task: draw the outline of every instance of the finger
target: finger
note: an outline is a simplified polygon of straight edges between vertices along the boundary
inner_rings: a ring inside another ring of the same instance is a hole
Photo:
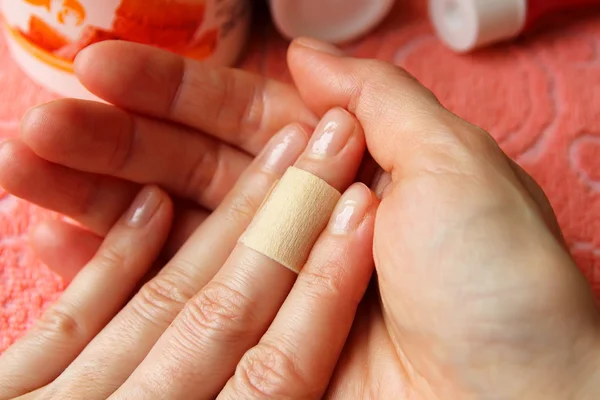
[[[141,364],[122,387],[113,395],[114,399],[128,398],[135,393],[144,398],[186,399],[193,392],[197,398],[214,398],[234,371],[237,363],[245,352],[257,342],[272,321],[293,284],[296,274],[270,258],[251,249],[240,243],[235,248],[221,269],[210,283],[188,302],[183,310]],[[334,109],[327,113],[317,127],[305,151],[295,164],[297,168],[309,171],[339,190],[343,190],[353,181],[364,151],[364,139],[359,125],[349,113],[341,109]],[[173,374],[165,374],[165,371],[178,371]]]
[[[0,185],[12,194],[42,207],[67,216],[81,224],[98,236],[104,237],[110,228],[129,205],[140,188],[137,184],[113,177],[79,171],[49,162],[34,154],[32,150],[18,139],[13,139],[0,144]],[[177,208],[175,227],[165,246],[165,256],[169,257],[177,251],[193,231],[208,216],[207,212],[192,204],[182,202]]]
[[[33,329],[22,339],[4,353],[0,359],[0,392],[3,398],[10,398],[29,392],[47,384],[57,377],[116,313],[130,296],[132,290],[150,267],[160,251],[169,230],[172,214],[170,199],[157,188],[149,187],[141,191],[129,210],[111,231],[90,263],[77,276],[58,301],[46,311]]]
[[[32,247],[39,259],[48,267],[62,278],[64,282],[70,282],[85,265],[89,262],[100,247],[103,239],[93,233],[67,222],[55,220],[49,220],[41,223],[32,229],[29,235],[29,240]]]
[[[45,386],[40,388],[26,394],[25,394],[11,400],[32,400],[39,399],[46,387]]]
[[[3,143],[0,148],[0,185],[12,194],[43,207],[70,217],[87,227],[93,232],[103,237],[130,203],[139,187],[131,183],[121,180],[78,171],[49,162],[39,157],[17,138]]]
[[[206,285],[222,266],[234,247],[241,233],[245,230],[256,210],[271,187],[297,158],[306,145],[308,135],[301,126],[295,124],[287,127],[274,136],[264,150],[253,162],[224,201],[194,233],[182,248],[160,272],[157,276],[146,283],[110,324],[94,340],[55,382],[54,387],[56,398],[67,398],[68,394],[84,390],[89,393],[88,400],[105,399],[119,387],[142,361],[155,343],[180,312],[186,302]],[[103,374],[96,374],[94,382],[90,383],[88,367],[91,363]],[[125,331],[133,334],[124,335]]]
[[[217,68],[157,49],[125,42],[105,42],[91,46],[80,53],[75,62],[76,75],[88,89],[100,97],[120,107],[162,119],[168,119],[203,131],[252,154],[257,154],[273,134],[289,123],[296,122],[314,126],[317,121],[301,100],[295,90],[290,86],[236,69]]]
[[[299,275],[298,279],[270,327],[259,343],[245,354],[236,368],[235,373],[217,399],[286,399],[290,398],[321,399],[326,389],[353,323],[357,308],[368,286],[373,268],[372,241],[377,200],[370,190],[362,184],[355,184],[344,194],[332,216],[329,225],[313,248],[309,259]]]
[[[68,99],[62,99],[34,108],[27,113],[22,122],[21,139],[37,154],[48,161],[81,171],[113,176],[142,184],[157,184],[178,196],[190,199],[209,209],[214,209],[222,200],[251,161],[250,156],[221,142],[180,125],[171,124],[135,115],[106,104]]]
[[[337,48],[313,40],[301,39],[292,43],[288,55],[288,60],[293,77],[304,100],[318,115],[332,107],[338,106],[345,107],[357,117],[366,133],[367,144],[370,152],[379,165],[397,179],[429,171],[477,170],[483,163],[504,162],[504,156],[494,141],[488,134],[453,115],[438,102],[434,95],[404,70],[382,61],[344,57]]]

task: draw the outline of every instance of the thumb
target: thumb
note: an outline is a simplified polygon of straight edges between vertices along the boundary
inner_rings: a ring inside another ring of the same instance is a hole
[[[288,61],[292,76],[303,99],[315,113],[322,115],[332,107],[343,107],[356,115],[364,130],[369,151],[377,163],[386,171],[392,173],[392,183],[425,173],[458,173],[462,175],[480,175],[483,165],[498,171],[516,187],[533,200],[546,225],[557,239],[564,245],[564,240],[551,205],[543,191],[532,178],[506,156],[491,136],[483,130],[463,120],[444,108],[433,94],[404,69],[383,61],[345,57],[341,50],[331,45],[311,39],[301,38],[293,42],[288,53]],[[379,188],[378,192],[388,193],[390,188]]]
[[[397,178],[399,173],[403,176],[439,166],[441,159],[445,168],[467,163],[474,156],[502,158],[495,142],[487,133],[459,118],[444,108],[432,93],[403,69],[383,61],[345,57],[340,50],[330,45],[310,39],[300,38],[291,44],[288,54],[288,61],[292,76],[304,100],[315,113],[322,114],[332,107],[340,106],[355,114],[365,132],[369,151],[380,166]]]

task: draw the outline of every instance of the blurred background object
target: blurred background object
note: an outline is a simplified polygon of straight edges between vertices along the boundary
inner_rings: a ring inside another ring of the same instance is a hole
[[[7,42],[15,60],[32,79],[52,91],[63,96],[95,99],[77,80],[73,73],[73,61],[80,51],[92,44],[107,40],[125,40],[155,46],[215,65],[231,66],[238,60],[247,39],[250,19],[251,0],[7,0],[2,2]]]
[[[588,6],[600,6],[600,0],[429,0],[430,18],[439,37],[450,48],[458,52],[467,52],[488,45],[514,38],[530,28],[543,16],[561,11]]]
[[[285,37],[289,39],[303,36],[310,37],[337,44],[354,40],[366,34],[382,22],[394,5],[395,0],[269,0],[270,9],[273,21],[279,32]]]

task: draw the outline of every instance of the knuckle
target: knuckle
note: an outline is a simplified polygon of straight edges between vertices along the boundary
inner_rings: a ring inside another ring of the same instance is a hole
[[[239,120],[239,113],[232,113],[231,105],[236,103],[234,101],[238,94],[236,93],[237,85],[236,80],[232,75],[226,74],[217,74],[212,75],[215,82],[221,89],[217,96],[214,99],[214,109],[217,113],[216,117],[217,125],[222,131],[230,131],[231,127],[235,125],[235,121]]]
[[[376,79],[368,79],[365,83],[365,92],[370,93],[374,96],[379,96],[383,93],[389,91],[390,84],[402,85],[405,88],[411,88],[430,102],[439,105],[439,101],[432,91],[419,82],[419,80],[405,69],[397,65],[381,60],[373,59],[364,60],[367,73],[364,77],[373,77]]]
[[[346,260],[342,252],[332,251],[325,254],[310,259],[307,265],[301,272],[298,279],[305,289],[307,295],[323,299],[338,298],[344,291],[344,282],[347,281],[347,271],[344,267]]]
[[[366,76],[376,77],[378,79],[372,80],[368,80],[365,84],[373,84],[378,87],[382,86],[389,87],[391,78],[413,84],[418,82],[414,76],[407,72],[404,68],[379,59],[367,59],[369,60],[364,60],[365,68],[368,73]]]
[[[179,279],[168,273],[162,273],[149,281],[142,287],[131,303],[132,310],[143,319],[157,323],[170,323],[173,317],[180,311],[191,296],[187,290],[182,287],[185,280]]]
[[[107,160],[109,168],[115,175],[126,168],[132,154],[135,140],[135,135],[137,131],[137,126],[135,118],[127,114],[123,114],[128,120],[127,129],[123,130],[120,135],[115,135],[116,139],[114,140],[113,147]]]
[[[251,193],[251,191],[245,190],[239,190],[233,197],[227,209],[227,218],[232,221],[247,224],[252,220],[259,206],[259,202],[254,197]]]
[[[463,119],[451,113],[452,120],[445,122],[449,126],[447,130],[452,132],[454,136],[459,138],[466,147],[474,154],[495,155],[504,154],[498,143],[491,134],[489,134],[486,130]]]
[[[171,82],[169,96],[164,97],[164,113],[172,118],[177,114],[177,110],[183,107],[187,104],[191,107],[197,105],[191,101],[185,101],[189,99],[182,99],[182,94],[186,86],[196,86],[190,76],[193,76],[192,71],[198,70],[202,71],[202,64],[192,60],[173,57],[171,60],[172,64],[172,79],[167,79]]]
[[[486,131],[479,127],[473,126],[473,135],[477,140],[477,144],[478,148],[485,154],[493,154],[500,155],[504,156],[504,153],[495,138]]]
[[[249,397],[272,398],[305,397],[311,389],[297,367],[297,363],[293,356],[282,350],[282,346],[262,342],[244,354],[237,367],[233,383],[236,391]]]
[[[189,197],[193,198],[197,197],[210,188],[219,167],[220,159],[220,151],[221,147],[215,143],[210,144],[203,143],[203,149],[193,156],[195,157],[190,164],[187,174],[184,174],[184,181],[183,185],[185,194]]]
[[[123,247],[120,241],[110,241],[113,243],[108,243],[102,246],[99,252],[95,257],[93,261],[93,265],[97,268],[104,270],[122,267],[126,262],[127,258],[127,253],[123,251]]]
[[[255,137],[254,133],[260,131],[263,121],[263,117],[265,113],[265,100],[264,96],[265,90],[265,82],[261,79],[252,89],[249,96],[251,98],[246,103],[244,111],[243,111],[239,126],[249,134],[239,136],[244,140]]]
[[[221,97],[218,99],[217,118],[218,124],[222,131],[227,132],[237,132],[232,138],[236,145],[244,145],[246,140],[252,135],[238,135],[237,131],[242,130],[242,133],[255,132],[259,129],[262,123],[264,107],[265,107],[263,95],[264,91],[264,81],[257,81],[250,83],[238,74],[223,74],[219,76],[221,90]]]
[[[248,334],[248,327],[253,326],[251,313],[252,303],[247,297],[227,284],[213,282],[208,285],[187,303],[182,314],[182,326],[187,333],[203,337],[209,341],[216,341],[230,343],[235,343]]]
[[[88,332],[85,326],[81,323],[81,319],[77,318],[76,311],[72,309],[67,305],[58,303],[52,306],[44,312],[42,316],[38,321],[36,326],[44,335],[48,335],[53,338],[59,338],[62,340],[72,340],[86,337]]]
[[[459,140],[459,143],[463,145],[472,155],[498,155],[503,153],[497,141],[484,129],[465,120],[450,112],[445,112],[439,119],[440,129],[446,132]]]

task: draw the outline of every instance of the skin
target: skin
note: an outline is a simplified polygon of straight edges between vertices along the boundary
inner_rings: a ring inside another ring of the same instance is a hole
[[[134,238],[128,240],[117,233],[127,216],[119,219],[89,263],[80,271],[57,303],[49,308],[34,329],[3,354],[0,363],[0,392],[3,398],[73,398],[100,399],[141,398],[145,399],[234,398],[260,398],[280,389],[282,381],[270,371],[289,371],[296,379],[294,386],[284,386],[295,397],[319,397],[325,392],[373,270],[371,254],[374,216],[378,201],[365,184],[355,183],[342,196],[328,226],[321,233],[299,275],[240,243],[239,239],[272,186],[291,165],[310,172],[341,192],[352,184],[365,149],[364,135],[355,118],[342,108],[333,108],[322,118],[309,139],[305,128],[296,123],[286,126],[270,140],[239,178],[223,201],[158,272],[152,270],[152,261],[161,249],[145,239],[149,231],[165,240],[170,227],[136,226]],[[140,206],[139,194],[126,215],[152,221],[157,217],[142,217],[149,209],[156,213],[157,205]],[[152,186],[141,191],[154,193],[154,198],[163,198],[167,195]],[[129,246],[147,255],[145,262],[137,261]]]
[[[293,121],[307,128],[334,106],[349,110],[364,131],[367,148],[382,171],[372,186],[382,199],[374,215],[373,254],[377,274],[359,306],[347,340],[331,342],[343,347],[338,360],[335,354],[317,369],[319,376],[298,374],[323,353],[303,354],[297,359],[285,351],[275,364],[264,363],[267,356],[250,365],[266,365],[277,374],[253,373],[251,381],[244,366],[224,388],[223,398],[318,398],[324,393],[327,398],[498,399],[592,399],[599,383],[599,314],[592,293],[567,252],[554,214],[543,192],[529,176],[507,158],[487,133],[455,116],[441,106],[435,97],[406,72],[384,62],[347,58],[336,48],[303,38],[292,43],[287,60],[298,89],[236,71],[214,70],[161,52],[125,44],[103,43],[86,50],[76,62],[79,77],[91,90],[120,108],[64,100],[40,107],[25,118],[21,137],[0,151],[0,171],[13,171],[18,162],[24,166],[18,180],[13,174],[0,172],[0,183],[15,194],[76,218],[89,228],[98,244],[141,184],[156,183],[189,202],[175,208],[176,221],[165,252],[169,257],[218,204],[223,208],[224,193],[232,188],[243,168],[266,143],[272,132]],[[21,374],[21,388],[35,389],[55,379],[65,368],[57,367],[44,380]],[[43,191],[44,180],[52,176],[75,188],[65,193]],[[159,373],[143,368],[128,379],[163,376],[177,381],[178,369],[166,369]],[[59,235],[54,248],[73,244],[72,230],[46,226]],[[42,256],[49,265],[61,265],[60,253],[38,244]],[[180,387],[179,393],[196,393],[198,398],[211,398],[199,388]],[[78,256],[84,260],[94,247],[91,238]],[[103,133],[94,129],[100,120],[113,125]],[[154,394],[161,393],[165,385],[141,386]],[[311,324],[310,319],[289,329],[292,334]],[[212,154],[209,165],[195,159],[200,154]],[[355,264],[337,263],[340,270]],[[361,275],[365,286],[369,274]],[[354,314],[351,300],[346,307]],[[4,357],[0,365],[8,371]]]

